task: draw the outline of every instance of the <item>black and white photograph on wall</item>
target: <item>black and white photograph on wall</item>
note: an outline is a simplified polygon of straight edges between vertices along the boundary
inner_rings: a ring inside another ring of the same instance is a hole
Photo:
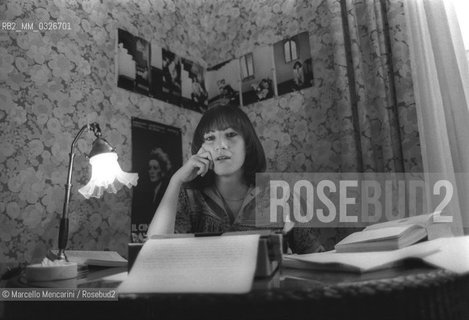
[[[163,196],[173,172],[182,166],[182,142],[181,129],[144,119],[132,118],[131,128],[132,134],[132,168],[133,172],[138,172],[139,176],[139,183],[133,190],[131,220],[131,241],[137,243],[145,240],[148,227]]]
[[[149,94],[152,97],[163,101],[163,90],[162,92],[163,84],[163,66],[162,49],[159,45],[155,43],[151,43],[151,56],[150,60],[151,76],[151,80]]]
[[[118,87],[131,91],[135,91],[136,80],[137,74],[135,57],[136,49],[136,39],[133,35],[126,31],[118,28],[117,45],[117,83]]]
[[[308,32],[303,32],[290,38],[278,42],[274,44],[274,55],[278,95],[279,95],[313,86],[313,77],[312,64],[311,49]]]
[[[239,59],[233,59],[208,68],[206,74],[206,81],[208,94],[209,108],[211,108],[220,105],[231,105],[240,106],[240,74]]]
[[[191,61],[186,59],[182,59],[181,80],[181,105],[186,108],[194,110],[202,113],[206,111],[208,107],[208,93],[206,89],[205,80],[204,68],[201,66]]]
[[[118,29],[117,46],[117,80],[118,86],[127,90],[141,93],[147,95],[149,94],[151,80],[150,63],[150,43],[144,39],[137,37],[122,29]]]
[[[162,70],[163,74],[162,89],[164,100],[168,102],[176,105],[180,105],[181,91],[181,58],[174,53],[168,50],[164,49],[162,51]]]
[[[151,81],[150,53],[150,43],[147,41],[139,37],[135,37],[135,53],[134,58],[136,67],[136,72],[135,91],[143,94],[148,95]]]
[[[273,70],[274,66],[273,61],[273,52],[272,46],[261,46],[263,47],[258,47],[251,53],[244,55],[239,59],[242,83],[242,104],[246,105],[271,98],[274,96],[274,83]]]

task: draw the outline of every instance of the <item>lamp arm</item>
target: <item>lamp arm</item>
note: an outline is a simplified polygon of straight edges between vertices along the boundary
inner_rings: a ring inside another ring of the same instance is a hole
[[[93,130],[96,136],[101,135],[101,131],[97,123],[92,123],[86,125],[82,127],[72,142],[69,157],[68,172],[67,181],[65,185],[65,196],[63,209],[62,216],[60,222],[58,241],[58,246],[59,250],[57,259],[62,260],[67,260],[65,253],[65,249],[67,244],[68,237],[69,221],[69,208],[71,189],[72,184],[71,183],[75,155],[74,149],[76,145],[79,138],[81,137],[85,130]]]

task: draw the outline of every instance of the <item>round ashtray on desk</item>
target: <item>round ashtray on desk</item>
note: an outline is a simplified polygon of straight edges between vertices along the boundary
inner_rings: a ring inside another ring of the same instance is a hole
[[[62,280],[40,281],[29,281],[27,280],[25,275],[23,274],[17,280],[16,284],[22,287],[45,288],[77,288],[78,286],[78,282],[77,278],[66,279]]]
[[[28,283],[33,283],[47,281],[56,281],[61,280],[76,279],[78,272],[78,267],[77,263],[73,262],[61,261],[50,261],[49,259],[48,263],[44,263],[33,264],[26,266],[25,271],[25,278]]]

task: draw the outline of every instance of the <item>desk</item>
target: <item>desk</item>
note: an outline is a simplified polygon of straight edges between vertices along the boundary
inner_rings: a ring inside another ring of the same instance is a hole
[[[219,294],[153,294],[120,296],[119,301],[73,302],[64,301],[42,302],[5,302],[4,309],[6,319],[135,319],[299,319],[469,319],[469,275],[460,276],[447,271],[429,268],[422,265],[410,265],[399,268],[364,274],[337,273],[300,270],[294,269],[283,269],[270,278],[256,280],[250,293],[241,295]],[[119,267],[105,270],[92,270],[78,287],[99,287],[114,288],[119,282],[105,280],[105,275],[121,272]],[[19,287],[24,286],[18,278],[13,278],[6,284],[10,287]]]

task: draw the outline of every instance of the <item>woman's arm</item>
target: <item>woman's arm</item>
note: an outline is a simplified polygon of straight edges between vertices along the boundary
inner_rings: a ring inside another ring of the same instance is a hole
[[[159,234],[169,234],[174,233],[175,222],[178,204],[178,200],[181,187],[183,183],[191,181],[198,175],[204,176],[208,170],[213,168],[213,164],[210,153],[201,148],[197,154],[190,157],[190,158],[172,177],[170,181],[163,197],[157,209],[148,229],[147,234],[148,237]]]
[[[182,183],[177,180],[173,176],[168,185],[164,195],[160,203],[150,224],[147,233],[148,238],[153,235],[165,234],[169,234],[174,233],[175,220],[176,216],[178,201],[178,197]]]

